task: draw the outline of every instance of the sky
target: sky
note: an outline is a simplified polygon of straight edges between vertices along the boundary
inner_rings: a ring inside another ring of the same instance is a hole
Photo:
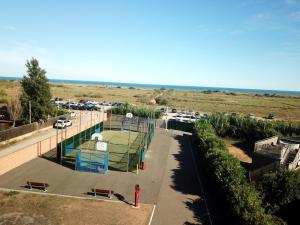
[[[25,62],[33,57],[38,59],[42,68],[46,69],[48,78],[136,83],[204,86],[285,90],[300,90],[300,0],[221,0],[217,1],[191,0],[90,0],[84,1],[74,0],[32,1],[34,0],[20,1],[0,1],[0,76],[22,76],[26,73]]]

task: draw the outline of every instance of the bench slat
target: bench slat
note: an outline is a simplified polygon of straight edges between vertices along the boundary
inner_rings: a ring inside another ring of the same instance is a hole
[[[95,196],[98,194],[102,195],[106,195],[110,198],[112,197],[110,196],[114,194],[114,191],[112,190],[98,189],[92,188],[92,192],[94,195]]]
[[[27,181],[27,185],[28,185],[30,189],[35,188],[39,188],[45,190],[43,191],[47,191],[46,187],[49,187],[50,185],[46,183],[35,182],[31,181]]]

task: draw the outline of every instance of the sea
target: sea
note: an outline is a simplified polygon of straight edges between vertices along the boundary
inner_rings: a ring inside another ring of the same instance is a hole
[[[116,82],[96,81],[71,80],[55,79],[49,79],[50,84],[51,83],[70,84],[88,84],[104,86],[128,87],[141,88],[147,88],[152,89],[154,88],[159,89],[161,88],[179,90],[191,90],[210,91],[231,92],[249,93],[264,94],[288,95],[300,95],[300,91],[275,90],[259,89],[253,89],[233,88],[217,87],[195,86],[172,85],[153,84],[131,83]],[[0,76],[0,80],[20,80],[23,78],[19,77],[10,77]]]

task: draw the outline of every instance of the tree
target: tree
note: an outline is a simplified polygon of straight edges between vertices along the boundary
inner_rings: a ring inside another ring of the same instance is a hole
[[[274,173],[269,173],[264,175],[261,181],[258,186],[262,194],[264,205],[266,209],[272,212],[276,212],[289,204],[297,200],[300,201],[300,173],[295,171],[290,171],[281,167],[279,170]]]
[[[22,108],[21,103],[19,97],[20,96],[15,96],[17,97],[12,97],[10,101],[9,101],[7,105],[7,109],[13,121],[13,123],[12,127],[16,126],[15,125],[15,121],[19,118],[20,118],[20,117],[22,113]]]
[[[53,111],[52,107],[50,103],[51,97],[50,87],[46,76],[46,72],[44,69],[40,68],[38,60],[32,57],[31,61],[27,60],[26,64],[27,70],[27,74],[23,78],[21,82],[22,90],[21,100],[21,104],[23,108],[23,117],[25,121],[29,121],[29,101],[31,104],[31,121],[39,121],[41,120],[46,121],[48,117]]]

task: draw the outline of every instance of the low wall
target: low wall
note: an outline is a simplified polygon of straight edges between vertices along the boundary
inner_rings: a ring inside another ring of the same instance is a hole
[[[0,142],[12,139],[37,130],[40,129],[47,127],[54,125],[53,124],[60,116],[52,118],[51,118],[47,121],[44,123],[40,123],[34,122],[30,124],[23,125],[18,127],[15,127],[1,131],[0,132]],[[67,117],[66,115],[65,117]]]
[[[35,122],[30,124],[20,126],[18,127],[11,128],[6,130],[0,131],[0,142],[8,140],[14,138],[18,136],[24,135],[24,134],[32,132],[38,129],[38,124],[39,123]]]
[[[278,137],[276,136],[269,138],[255,142],[255,145],[254,152],[259,151],[260,151],[262,146],[265,145],[272,145],[270,144],[276,145],[278,141]]]
[[[97,114],[93,120],[89,120],[81,123],[81,125],[77,125],[63,130],[58,130],[57,134],[50,137],[27,146],[21,149],[17,149],[17,150],[4,156],[0,157],[0,175],[1,175],[27,162],[33,159],[38,157],[52,149],[56,148],[57,144],[58,143],[82,131],[87,129],[95,124],[106,120],[107,117],[106,114]]]

